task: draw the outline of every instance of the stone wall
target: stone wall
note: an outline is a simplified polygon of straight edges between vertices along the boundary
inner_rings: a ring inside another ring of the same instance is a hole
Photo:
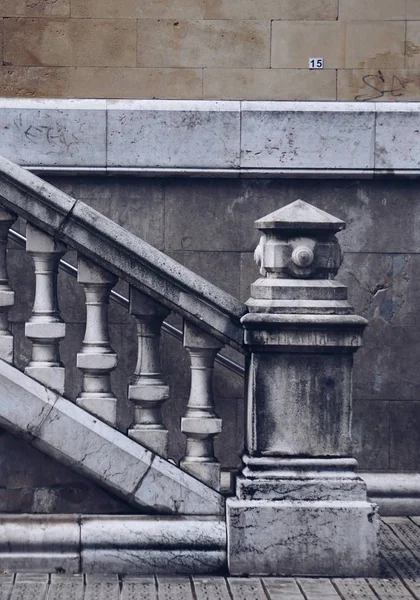
[[[420,100],[420,3],[415,0],[205,0],[4,0],[0,4],[0,65],[0,96],[98,98],[266,99],[274,100]],[[324,57],[324,70],[308,70],[310,57]]]

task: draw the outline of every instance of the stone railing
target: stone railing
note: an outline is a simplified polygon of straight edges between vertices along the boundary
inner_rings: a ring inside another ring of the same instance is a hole
[[[347,300],[347,288],[334,280],[342,258],[336,234],[346,226],[342,221],[300,200],[258,220],[255,226],[263,233],[255,255],[262,276],[251,287],[251,298],[244,305],[93,210],[8,161],[0,158],[0,244],[0,297],[0,359],[13,361],[13,339],[8,330],[7,312],[14,301],[6,270],[6,241],[17,215],[27,220],[25,244],[35,266],[35,297],[32,313],[25,326],[25,335],[32,343],[32,356],[25,373],[62,395],[65,375],[58,347],[67,332],[57,302],[57,274],[60,261],[68,246],[78,252],[77,278],[85,293],[86,313],[85,336],[76,361],[84,378],[77,405],[115,427],[117,399],[111,389],[110,375],[118,363],[108,332],[108,302],[118,277],[130,285],[128,308],[137,322],[138,360],[127,394],[134,405],[134,420],[127,432],[130,437],[164,459],[168,457],[168,432],[161,418],[161,407],[170,394],[160,363],[160,335],[164,320],[172,310],[183,317],[183,344],[190,358],[191,375],[190,396],[180,427],[186,437],[186,452],[179,466],[214,489],[220,490],[220,465],[214,456],[213,439],[221,430],[221,420],[215,412],[212,389],[213,363],[225,344],[247,355],[246,392],[246,434],[243,472],[236,482],[236,496],[226,500],[228,567],[233,575],[287,575],[372,576],[378,571],[377,507],[367,500],[365,483],[355,473],[357,462],[351,457],[352,357],[361,344],[366,321],[357,315]]]
[[[82,388],[76,400],[78,405],[114,427],[117,423],[117,399],[112,390],[110,374],[117,366],[118,358],[111,345],[108,320],[108,307],[110,296],[125,305],[137,323],[138,355],[136,368],[128,386],[128,397],[134,406],[134,420],[127,432],[130,437],[164,458],[168,457],[168,431],[162,419],[161,407],[169,398],[169,387],[161,370],[160,339],[164,320],[173,310],[184,318],[182,337],[183,344],[190,358],[191,372],[190,395],[186,412],[181,422],[181,429],[186,437],[186,451],[181,463],[182,468],[215,489],[220,489],[220,465],[214,456],[213,439],[221,430],[221,420],[215,412],[212,388],[213,367],[216,359],[232,369],[239,370],[231,360],[218,354],[225,344],[243,352],[241,317],[247,310],[244,305],[79,201],[75,200],[5,159],[0,159],[0,200],[2,207],[0,215],[1,269],[0,307],[1,311],[0,358],[13,362],[13,339],[8,329],[7,312],[14,302],[14,294],[8,283],[6,263],[6,247],[9,231],[18,215],[26,220],[26,249],[33,260],[35,275],[35,297],[31,315],[25,326],[25,335],[32,343],[31,359],[25,369],[25,373],[60,394],[64,393],[65,369],[61,361],[59,346],[66,334],[66,326],[60,314],[57,290],[57,277],[60,261],[67,271],[75,274],[85,293],[86,319],[84,340],[76,359],[78,368],[83,374]],[[128,301],[112,290],[119,278],[128,282],[130,291]],[[78,251],[77,269],[61,260],[68,247]],[[24,238],[12,230],[13,239],[23,242]],[[175,328],[165,323],[165,328],[180,336]]]

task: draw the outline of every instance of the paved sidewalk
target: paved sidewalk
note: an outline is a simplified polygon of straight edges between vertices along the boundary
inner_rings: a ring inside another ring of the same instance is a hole
[[[0,578],[0,600],[363,600],[397,600],[420,599],[420,518],[395,517],[382,519],[381,538],[382,572],[380,578],[368,579],[263,578],[185,577],[127,577],[115,575],[84,575],[30,574],[20,573],[15,575],[4,573]]]

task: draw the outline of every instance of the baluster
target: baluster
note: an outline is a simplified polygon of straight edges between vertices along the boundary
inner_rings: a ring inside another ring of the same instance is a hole
[[[10,363],[13,363],[13,337],[8,328],[9,326],[7,312],[14,303],[14,292],[9,284],[6,259],[7,242],[9,229],[16,220],[18,216],[8,212],[0,207],[0,359]]]
[[[77,366],[83,373],[83,383],[81,392],[76,400],[77,404],[102,420],[114,426],[117,420],[117,400],[111,389],[110,373],[117,366],[117,357],[111,346],[109,336],[108,315],[109,295],[117,280],[116,276],[79,255],[78,262],[78,282],[84,287],[86,308],[86,323],[85,334],[81,350],[77,355]]]
[[[65,370],[60,360],[59,343],[65,336],[65,324],[60,316],[57,292],[57,281],[59,261],[66,251],[66,246],[28,222],[26,229],[26,250],[34,261],[35,279],[35,297],[31,317],[25,325],[25,334],[32,342],[32,357],[25,370],[26,374],[61,394],[64,392]]]
[[[222,422],[215,412],[212,385],[212,379],[216,354],[224,346],[220,342],[194,325],[184,321],[184,339],[183,344],[189,354],[191,365],[191,384],[190,395],[185,416],[181,420],[181,430],[186,436],[186,453],[181,462],[182,468],[216,490],[220,490],[220,465],[214,455],[214,437],[221,432]]]
[[[169,397],[169,387],[162,373],[160,355],[161,328],[163,320],[170,314],[169,310],[151,298],[134,288],[130,286],[130,312],[135,318],[137,322],[138,350],[137,363],[133,379],[128,391],[128,396],[135,406],[133,423],[127,432],[129,436],[166,459],[168,455],[168,432],[162,421],[161,409],[162,405]]]

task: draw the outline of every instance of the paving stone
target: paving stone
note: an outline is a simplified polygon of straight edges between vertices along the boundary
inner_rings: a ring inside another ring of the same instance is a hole
[[[376,600],[377,597],[365,579],[334,579],[333,583],[340,593],[343,600]]]
[[[35,597],[38,600],[42,600],[45,598],[48,588],[49,576],[44,574],[32,574],[18,573],[16,577],[10,598],[10,600],[34,600]]]
[[[51,582],[48,589],[47,600],[83,600],[85,591],[83,575],[73,575],[69,576],[63,575],[53,575],[51,577]]]
[[[314,580],[316,579],[299,578],[297,581],[304,594],[305,594],[306,600],[340,600],[340,597],[330,580],[322,579]]]
[[[189,579],[184,577],[158,577],[157,580],[159,600],[193,600],[194,596],[193,595],[191,584]]]
[[[196,600],[232,600],[228,590],[226,580],[222,577],[202,578],[193,576],[193,586]]]
[[[385,524],[381,524],[380,535],[380,545],[384,556],[390,563],[392,567],[404,581],[405,585],[411,590],[417,598],[420,594],[420,562],[416,560],[412,553],[407,548],[396,534]]]
[[[420,529],[418,525],[407,517],[388,517],[383,519],[383,520],[397,536],[400,541],[411,551],[418,560],[420,560]]]
[[[14,584],[15,575],[1,574],[0,577],[0,600],[9,600],[11,593],[13,584]]]
[[[86,588],[84,600],[119,600],[120,585],[119,582],[118,575],[86,575]]]
[[[154,577],[125,577],[123,580],[123,585],[121,595],[121,600],[158,600],[156,582]]]
[[[304,597],[296,581],[290,578],[267,578],[262,580],[270,600],[304,600]]]
[[[228,585],[233,600],[266,600],[266,596],[261,581],[256,578],[241,578],[228,578]]]

